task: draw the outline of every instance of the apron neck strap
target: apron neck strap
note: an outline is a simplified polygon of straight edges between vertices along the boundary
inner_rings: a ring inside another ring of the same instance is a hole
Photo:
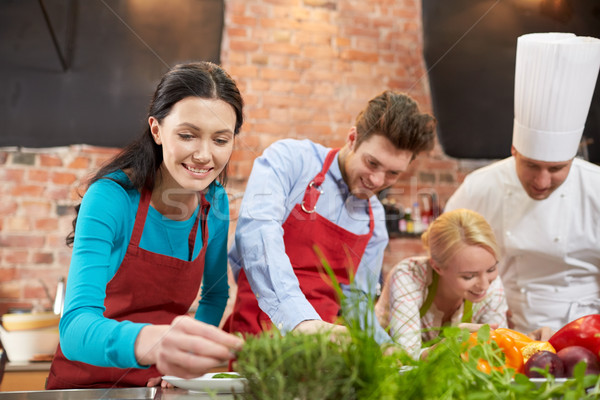
[[[315,210],[316,204],[323,191],[319,188],[324,181],[326,175],[336,155],[340,149],[337,149],[331,149],[328,153],[324,161],[322,170],[316,175],[308,185],[301,204],[302,210],[308,213],[313,213]]]
[[[435,270],[432,270],[432,281],[428,288],[428,293],[426,298],[424,302],[419,311],[420,313],[420,318],[423,318],[433,303],[437,289],[439,281],[439,276]]]
[[[428,293],[426,298],[424,302],[419,311],[420,315],[422,319],[430,308],[434,300],[437,290],[439,282],[439,275],[434,269],[432,272],[432,281],[428,288]],[[463,315],[461,319],[461,323],[468,323],[472,322],[472,318],[473,312],[472,307],[473,305],[471,301],[465,299],[463,309]]]

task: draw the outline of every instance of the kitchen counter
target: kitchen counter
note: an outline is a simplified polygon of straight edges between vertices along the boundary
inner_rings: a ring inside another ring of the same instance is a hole
[[[165,389],[157,387],[149,388],[141,387],[139,388],[94,389],[80,389],[37,391],[6,392],[0,393],[0,400],[101,400],[144,400],[148,399],[155,400],[182,400],[205,399],[232,400],[235,398],[230,394],[222,394],[212,395],[207,393],[190,391],[176,388],[172,389]]]
[[[0,392],[32,390],[40,390],[44,389],[51,363],[49,362],[8,362],[5,367],[5,371],[0,388]]]

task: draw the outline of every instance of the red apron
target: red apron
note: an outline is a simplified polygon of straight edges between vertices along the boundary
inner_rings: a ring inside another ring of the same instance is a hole
[[[210,204],[201,196],[201,208],[188,238],[189,248],[189,260],[192,259],[199,218],[201,225],[203,247],[197,258],[192,261],[186,261],[141,249],[139,245],[145,222],[152,192],[144,190],[141,197],[131,238],[125,257],[117,272],[107,285],[104,317],[120,321],[127,320],[132,322],[158,324],[170,324],[176,316],[186,314],[197,296],[203,276],[205,251],[208,240],[206,221]],[[47,389],[145,386],[150,378],[163,375],[153,366],[145,369],[131,368],[127,369],[100,367],[66,359],[59,346],[53,360],[47,382]]]
[[[332,269],[339,283],[349,284],[349,271],[355,274],[363,254],[374,230],[374,224],[371,206],[369,201],[369,232],[361,236],[348,231],[315,212],[315,207],[321,193],[319,187],[325,179],[326,174],[339,149],[333,149],[328,153],[321,171],[308,185],[302,203],[296,205],[283,224],[285,249],[299,282],[301,290],[324,322],[336,322],[340,309],[340,304],[330,279],[326,276],[321,263],[312,246],[316,245],[322,252]],[[253,334],[269,329],[272,323],[269,317],[259,308],[257,300],[250,286],[243,269],[239,275],[236,302],[231,316],[224,329],[230,332],[239,332]]]

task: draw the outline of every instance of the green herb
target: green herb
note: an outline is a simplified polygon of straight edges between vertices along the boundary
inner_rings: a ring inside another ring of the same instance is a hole
[[[241,378],[238,374],[226,373],[218,373],[214,375],[213,374],[212,379],[221,379],[230,378],[237,379]]]
[[[348,326],[349,336],[333,340],[328,333],[310,335],[291,333],[283,336],[274,328],[257,336],[249,336],[237,357],[237,370],[246,380],[244,393],[234,395],[238,399],[283,400],[339,400],[390,400],[394,399],[421,400],[488,400],[600,399],[600,378],[596,375],[585,375],[584,368],[576,367],[574,378],[560,384],[546,372],[547,380],[540,384],[530,381],[526,376],[507,369],[502,371],[493,370],[489,375],[477,369],[478,359],[484,358],[493,366],[504,365],[503,355],[494,342],[487,343],[489,336],[489,326],[484,326],[478,333],[478,343],[474,346],[468,345],[469,332],[455,327],[446,327],[440,332],[444,339],[436,342],[425,360],[412,360],[403,350],[386,355],[375,341],[373,329],[364,329],[370,316],[360,316],[355,313],[343,315],[344,323]],[[338,295],[344,301],[339,285],[334,283]],[[322,259],[324,268],[329,274],[330,268],[326,261]]]

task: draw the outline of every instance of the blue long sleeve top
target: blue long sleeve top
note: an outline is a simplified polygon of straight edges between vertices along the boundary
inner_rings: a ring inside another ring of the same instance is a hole
[[[291,330],[299,323],[305,320],[321,320],[320,316],[301,291],[290,261],[285,251],[282,226],[295,205],[302,201],[306,187],[321,169],[329,149],[308,140],[285,139],[274,143],[255,162],[244,194],[236,229],[235,240],[229,252],[229,261],[236,280],[243,267],[260,307],[283,333]],[[321,187],[323,192],[316,205],[316,212],[341,227],[356,234],[365,234],[369,232],[368,201],[353,196],[343,179],[336,155]],[[374,297],[381,272],[384,252],[388,242],[383,205],[373,195],[370,200],[375,224],[373,235],[369,241],[356,272],[353,286],[341,285],[351,309],[372,315],[366,308],[366,295]],[[392,341],[388,334],[370,317],[370,326],[375,329],[375,339],[380,343]]]
[[[116,273],[125,255],[132,232],[141,193],[134,189],[126,190],[112,179],[101,179],[91,185],[83,197],[76,226],[72,257],[67,281],[64,312],[59,325],[61,349],[67,358],[103,367],[143,368],[137,363],[134,352],[134,346],[138,333],[145,324],[112,320],[103,316],[107,284]],[[213,184],[205,195],[211,205],[207,220],[209,234],[201,292],[201,296],[195,316],[198,320],[217,326],[221,320],[228,297],[227,268],[227,240],[229,224],[229,208],[227,194],[221,185]],[[139,247],[146,250],[185,260],[189,258],[188,237],[200,208],[186,221],[169,220],[150,205]],[[202,248],[202,237],[199,226],[193,257],[197,257]],[[113,179],[130,182],[124,172],[119,171],[109,175]],[[140,293],[141,297],[152,293]]]

